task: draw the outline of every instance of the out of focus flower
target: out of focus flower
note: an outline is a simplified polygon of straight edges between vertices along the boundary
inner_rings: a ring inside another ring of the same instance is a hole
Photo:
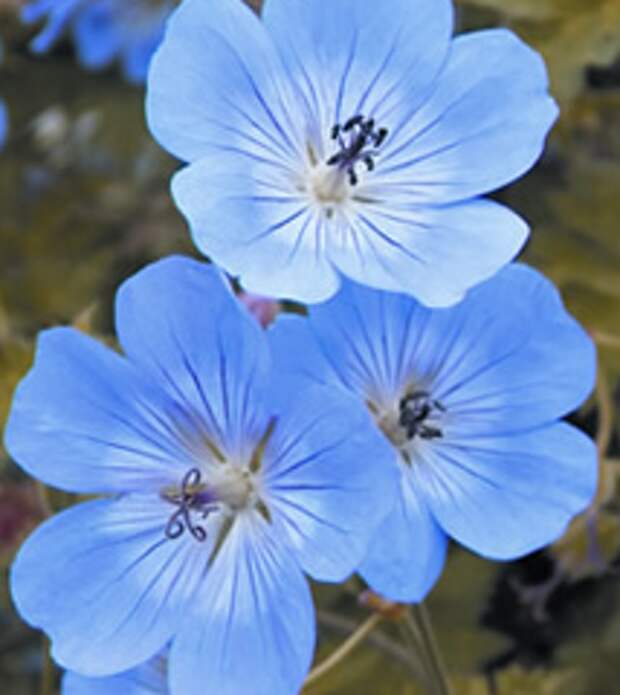
[[[6,135],[8,130],[8,116],[6,108],[4,103],[0,99],[0,148],[2,148],[6,139]]]
[[[401,487],[392,512],[379,530],[361,572],[372,588],[391,599],[401,601],[420,600],[438,578],[444,562],[448,536],[486,557],[504,560],[524,555],[559,538],[570,519],[588,505],[596,485],[597,459],[594,443],[577,429],[558,420],[579,406],[594,386],[595,351],[591,340],[564,308],[556,288],[538,273],[522,265],[511,265],[469,293],[462,303],[449,309],[427,309],[409,297],[372,290],[347,282],[335,299],[310,309],[309,318],[281,315],[269,332],[280,369],[303,375],[312,382],[336,384],[365,403],[395,452],[392,462],[400,471]],[[358,461],[361,469],[371,462],[368,455]]]
[[[105,68],[117,59],[121,61],[124,73],[128,80],[137,83],[144,82],[151,58],[163,35],[165,23],[175,4],[172,0],[29,0],[22,11],[22,18],[27,24],[46,20],[45,28],[32,40],[31,49],[38,53],[44,53],[63,35],[68,33],[72,36],[80,63],[86,68],[96,70]]]
[[[240,305],[216,267],[173,257],[150,266],[123,285],[117,296],[117,330],[125,358],[73,329],[50,330],[40,337],[33,369],[17,389],[5,435],[6,447],[20,466],[49,484],[76,492],[108,495],[63,511],[39,527],[23,545],[11,570],[11,588],[16,607],[27,621],[49,632],[54,659],[65,668],[90,676],[105,676],[131,669],[157,654],[170,642],[169,683],[174,695],[204,695],[205,683],[197,674],[208,674],[208,689],[223,695],[246,693],[249,682],[253,695],[292,695],[298,692],[312,658],[314,639],[313,605],[304,572],[321,581],[341,581],[364,559],[371,536],[391,507],[397,483],[390,447],[375,429],[365,408],[339,389],[319,386],[299,392],[296,382],[283,379],[272,366],[266,334]],[[363,455],[371,460],[360,468]]]
[[[8,129],[8,113],[4,103],[0,98],[0,149],[2,148],[5,142]],[[3,57],[3,46],[0,41],[0,63],[2,63]]]
[[[264,2],[261,20],[240,0],[217,1],[185,0],[173,15],[148,77],[147,116],[153,134],[172,154],[189,163],[173,180],[173,196],[189,222],[196,245],[240,281],[249,292],[316,303],[336,293],[343,275],[367,286],[410,294],[429,306],[447,306],[461,299],[466,290],[494,274],[518,252],[528,235],[527,224],[503,205],[479,197],[519,177],[536,162],[557,112],[541,57],[507,30],[481,31],[454,38],[451,0],[273,0]]]

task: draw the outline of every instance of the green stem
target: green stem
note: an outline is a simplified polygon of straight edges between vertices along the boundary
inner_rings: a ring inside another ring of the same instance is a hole
[[[419,663],[412,661],[411,650],[380,631],[376,631],[368,635],[367,640],[367,644],[382,652],[402,665],[411,671],[412,675],[416,678],[421,678]],[[327,630],[348,635],[354,632],[358,626],[353,620],[329,611],[319,609],[317,612],[318,623]],[[405,628],[399,624],[403,629]]]
[[[427,668],[432,686],[432,694],[437,695],[454,695],[434,634],[427,609],[423,603],[411,605],[405,617],[406,623],[415,640],[420,646],[424,664]]]
[[[310,672],[305,681],[304,686],[310,685],[330,671],[348,656],[372,631],[379,623],[383,617],[378,613],[374,613],[351,634],[332,654],[319,664]]]
[[[434,677],[426,657],[425,651],[421,642],[417,629],[406,621],[402,621],[399,625],[399,630],[409,651],[412,667],[415,671],[415,677],[419,684],[427,692],[431,690]]]
[[[596,343],[601,346],[605,347],[616,348],[620,348],[620,336],[606,333],[598,331],[594,331],[592,335]]]
[[[40,695],[53,695],[54,691],[54,686],[55,668],[50,656],[49,645],[48,639],[44,637],[42,640],[43,664],[40,686]]]

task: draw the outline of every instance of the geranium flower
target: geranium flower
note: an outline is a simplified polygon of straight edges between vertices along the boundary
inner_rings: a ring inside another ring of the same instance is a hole
[[[121,695],[169,695],[170,691],[167,682],[167,665],[165,656],[157,656],[131,670],[116,675],[104,677],[87,677],[71,671],[65,673],[62,680],[61,695],[110,695],[115,692]]]
[[[360,572],[372,588],[394,601],[421,600],[442,571],[448,536],[489,559],[513,559],[544,546],[560,536],[573,515],[584,509],[594,493],[597,467],[595,446],[587,436],[559,419],[579,406],[592,389],[595,375],[595,351],[591,340],[564,308],[556,289],[535,270],[513,264],[473,291],[454,308],[429,310],[407,296],[376,291],[346,282],[340,294],[324,305],[312,307],[308,319],[283,314],[269,331],[280,368],[322,383],[336,384],[365,403],[395,452],[392,464],[400,469],[401,483],[394,510],[379,530]],[[366,455],[359,462],[360,469],[371,461]]]
[[[151,131],[166,149],[189,164],[173,179],[173,194],[200,250],[241,280],[248,291],[307,302],[322,301],[336,293],[343,275],[372,287],[410,294],[429,306],[455,304],[470,287],[493,275],[517,253],[527,237],[527,225],[506,207],[478,197],[521,176],[537,159],[558,110],[547,92],[547,76],[541,57],[506,29],[476,32],[452,39],[452,8],[449,0],[387,0],[380,4],[353,0],[265,0],[261,20],[239,0],[186,0],[170,18],[166,35],[154,59],[147,86],[147,113]]]
[[[233,296],[217,269],[186,259],[173,258],[154,264],[123,285],[117,294],[116,323],[124,357],[72,329],[56,329],[41,334],[33,369],[17,389],[5,436],[8,451],[26,471],[48,484],[76,492],[109,495],[63,511],[39,527],[20,549],[10,575],[13,600],[24,619],[50,634],[54,659],[63,667],[88,676],[109,675],[136,667],[170,644],[169,685],[174,695],[204,694],[205,686],[222,695],[246,694],[248,682],[254,695],[296,694],[311,661],[314,638],[313,606],[304,572],[319,580],[342,581],[361,561],[375,527],[389,511],[397,482],[390,470],[391,450],[371,426],[367,411],[337,389],[321,387],[300,392],[294,383],[283,381],[271,365],[265,332]],[[371,455],[372,464],[359,468],[361,455]]]
[[[109,66],[115,59],[120,59],[126,79],[138,83],[145,81],[149,62],[163,35],[166,19],[176,4],[172,0],[30,0],[22,9],[22,20],[29,24],[47,18],[46,27],[32,40],[31,49],[38,53],[47,52],[55,41],[67,31],[73,36],[79,62],[86,68],[96,70]]]

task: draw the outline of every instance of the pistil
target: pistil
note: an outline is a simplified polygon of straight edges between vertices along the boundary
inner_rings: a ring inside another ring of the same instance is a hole
[[[357,186],[359,179],[356,170],[357,163],[364,163],[368,171],[372,171],[375,167],[374,158],[379,154],[379,148],[385,140],[388,134],[387,127],[375,128],[375,121],[371,118],[367,119],[359,113],[351,118],[342,125],[338,124],[334,125],[331,132],[331,139],[339,143],[340,149],[326,161],[328,166],[334,166],[348,175],[348,179],[351,186]]]

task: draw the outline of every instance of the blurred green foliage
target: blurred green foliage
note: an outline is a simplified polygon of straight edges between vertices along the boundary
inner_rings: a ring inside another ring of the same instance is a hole
[[[546,272],[559,285],[568,305],[599,343],[603,386],[576,420],[598,436],[601,455],[601,488],[594,507],[572,524],[565,536],[548,551],[516,563],[498,566],[453,547],[445,573],[428,602],[457,695],[612,695],[620,691],[617,666],[620,655],[620,587],[614,567],[620,551],[618,415],[617,385],[620,374],[620,0],[458,0],[459,30],[508,25],[543,53],[548,63],[553,91],[563,112],[542,161],[530,175],[497,195],[528,218],[534,231],[523,258]],[[112,336],[111,301],[116,284],[144,263],[170,252],[194,253],[182,220],[170,201],[167,182],[176,165],[153,143],[144,126],[141,91],[123,84],[117,74],[89,75],[78,70],[66,46],[47,59],[36,59],[26,52],[27,31],[20,27],[9,9],[16,3],[0,3],[0,32],[5,43],[6,60],[1,70],[0,90],[11,112],[11,139],[0,160],[0,422],[4,421],[12,390],[30,362],[36,332],[56,323],[73,323],[104,338]],[[420,695],[398,623],[386,620],[346,661],[307,689],[308,695]],[[12,612],[4,583],[0,585],[0,691],[5,695],[39,693],[44,662],[40,636],[24,626]],[[369,613],[357,601],[357,585],[315,588],[319,610],[319,660],[330,654]],[[0,537],[0,557],[6,566],[19,538],[44,514],[46,504],[62,507],[68,499],[54,492],[47,502],[2,454],[0,468],[0,491],[22,501],[25,514],[8,520],[17,526],[17,535]],[[8,527],[0,515],[0,530]]]

